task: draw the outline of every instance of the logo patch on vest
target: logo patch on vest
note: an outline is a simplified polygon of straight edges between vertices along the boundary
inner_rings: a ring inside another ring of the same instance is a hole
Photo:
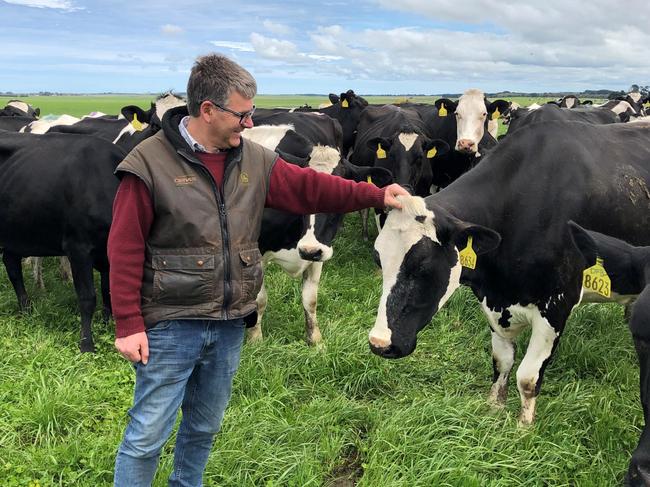
[[[246,172],[242,172],[240,176],[240,180],[241,184],[246,185],[250,184],[249,183],[249,177],[247,173]]]
[[[174,178],[174,183],[175,181],[176,186],[184,186],[193,184],[196,181],[197,177],[192,175],[182,175]]]

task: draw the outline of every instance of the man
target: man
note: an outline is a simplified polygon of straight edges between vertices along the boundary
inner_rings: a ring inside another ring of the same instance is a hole
[[[257,245],[264,206],[295,213],[346,212],[368,207],[400,207],[395,197],[407,192],[395,184],[382,189],[366,183],[357,183],[286,163],[273,152],[240,137],[243,130],[252,127],[256,83],[248,71],[221,55],[213,54],[198,58],[191,72],[187,88],[187,106],[169,110],[164,117],[162,130],[136,147],[115,170],[122,179],[114,204],[113,219],[108,245],[112,302],[116,325],[116,349],[136,366],[136,380],[133,407],[129,410],[130,420],[116,458],[114,485],[134,487],[150,485],[156,470],[161,449],[170,434],[179,408],[183,413],[176,440],[173,470],[168,483],[175,486],[198,486],[231,393],[232,378],[238,367],[246,324],[255,324],[256,297],[262,282],[261,255]]]

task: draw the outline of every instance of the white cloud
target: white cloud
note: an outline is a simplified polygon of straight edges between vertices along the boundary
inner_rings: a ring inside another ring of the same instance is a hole
[[[180,34],[184,32],[183,28],[179,26],[170,24],[166,24],[160,27],[160,29],[163,34],[172,36]]]
[[[254,52],[255,50],[250,43],[242,42],[218,41],[210,41],[213,45],[238,51],[249,52]]]
[[[80,10],[84,8],[80,7],[75,7],[72,1],[66,0],[2,0],[6,3],[25,6],[27,7],[42,8],[47,8],[65,10],[67,11]]]
[[[286,25],[268,20],[263,20],[262,24],[265,29],[275,34],[282,35],[286,35],[292,32],[294,30]]]
[[[278,59],[290,61],[291,59],[296,57],[298,54],[297,46],[293,43],[289,41],[276,39],[263,36],[254,32],[250,34],[251,43],[256,53],[257,53],[263,57],[271,59]]]

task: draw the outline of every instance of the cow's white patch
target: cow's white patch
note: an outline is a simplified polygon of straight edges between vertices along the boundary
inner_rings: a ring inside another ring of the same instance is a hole
[[[116,137],[112,142],[113,144],[117,144],[120,139],[124,136],[126,135],[131,136],[137,132],[137,131],[133,126],[131,123],[128,123],[119,133]],[[141,126],[141,130],[147,129],[146,128],[150,125],[146,123],[142,123]]]
[[[98,118],[106,115],[105,113],[98,111],[93,111],[95,112],[90,112],[90,113],[81,117],[82,119],[91,118]]]
[[[457,134],[456,150],[469,149],[470,152],[477,152],[478,145],[484,134],[484,125],[487,114],[487,109],[485,103],[485,95],[481,90],[475,89],[468,89],[460,98],[456,110]]]
[[[541,108],[541,105],[536,103],[533,103],[527,107],[529,111],[537,110],[537,109]]]
[[[164,115],[168,110],[176,107],[185,105],[187,103],[183,99],[171,93],[169,93],[162,96],[162,97],[155,101],[155,111],[158,118],[162,120]]]
[[[7,105],[18,109],[26,113],[26,114],[29,113],[29,105],[26,103],[21,101],[15,100],[14,101],[10,101]]]
[[[274,252],[270,251],[264,253],[263,258],[263,262],[265,266],[272,262],[277,263],[286,273],[295,278],[299,277],[312,263],[312,262],[301,259],[296,247],[291,249],[283,249]]]
[[[315,220],[316,216],[312,214],[309,217],[309,225],[305,234],[299,241],[297,245],[298,250],[308,254],[312,254],[320,250],[321,254],[320,261],[323,262],[329,260],[333,254],[333,248],[322,243],[318,240],[315,234]]]
[[[400,142],[404,147],[406,151],[410,150],[413,145],[417,139],[418,135],[419,134],[411,133],[400,133],[398,137],[398,139]]]
[[[54,119],[46,120],[37,120],[24,127],[20,129],[20,132],[27,132],[37,134],[43,134],[49,131],[50,128],[57,125],[71,125],[80,121],[79,118],[68,115],[62,115],[59,117]]]
[[[319,172],[323,172],[329,174],[331,174],[340,161],[341,156],[339,151],[335,148],[318,144],[313,147],[309,163],[309,167],[310,167]]]
[[[491,118],[488,122],[488,133],[490,133],[490,135],[496,139],[498,135],[498,120],[493,120]]]
[[[279,143],[289,130],[294,130],[294,126],[291,124],[284,124],[280,125],[266,125],[249,128],[242,131],[242,136],[271,150],[275,150]]]
[[[639,103],[639,99],[640,100],[642,95],[641,94],[640,92],[631,92],[633,93],[628,93],[628,95],[635,103]]]
[[[433,221],[434,217],[433,212],[427,209],[424,200],[418,197],[408,196],[398,196],[399,200],[403,206],[402,210],[391,210],[375,242],[375,248],[378,252],[381,264],[383,280],[381,297],[374,326],[369,333],[369,339],[372,344],[383,349],[391,344],[391,331],[388,327],[386,307],[388,297],[397,281],[397,276],[405,256],[410,249],[425,236],[431,238],[434,242],[439,243]],[[419,216],[426,217],[422,223],[415,219]]]

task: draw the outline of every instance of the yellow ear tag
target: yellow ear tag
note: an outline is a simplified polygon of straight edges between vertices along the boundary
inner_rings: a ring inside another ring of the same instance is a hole
[[[349,103],[348,103],[347,99],[345,99],[341,102],[341,106],[344,108],[348,108],[349,107]]]
[[[475,252],[472,247],[473,236],[468,236],[467,246],[463,250],[459,252],[459,259],[462,266],[471,269],[475,269],[477,260],[477,256]]]
[[[131,123],[131,124],[134,128],[137,131],[141,131],[143,130],[143,126],[141,122],[139,120],[138,122],[137,114],[134,113],[133,115],[133,119]]]
[[[444,103],[442,103],[440,108],[439,109],[438,114],[440,117],[444,117],[447,116],[447,110],[445,107]]]
[[[378,144],[378,147],[376,153],[378,159],[382,159],[386,158],[386,152],[381,146],[381,144]]]
[[[372,179],[370,175],[367,176],[367,181],[369,184],[373,184]]]
[[[435,157],[437,151],[436,147],[433,147],[427,152],[426,157],[430,159],[431,158]]]
[[[494,120],[498,119],[500,116],[501,115],[497,107],[493,113],[491,119]]]
[[[583,271],[583,288],[609,298],[611,297],[611,281],[603,265],[603,259],[599,257],[596,260],[596,264],[588,268]]]

